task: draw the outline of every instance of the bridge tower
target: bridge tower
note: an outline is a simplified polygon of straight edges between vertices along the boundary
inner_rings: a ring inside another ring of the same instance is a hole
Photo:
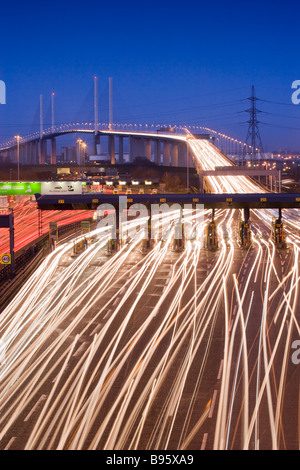
[[[54,135],[55,127],[55,123],[54,104],[54,98],[55,96],[54,91],[51,95],[51,130]],[[51,164],[56,164],[56,140],[53,136],[51,139]]]
[[[113,81],[112,77],[109,77],[109,129],[111,129],[113,124]]]
[[[94,154],[97,155],[97,145],[100,144],[100,136],[98,128],[98,120],[99,116],[98,115],[99,111],[98,104],[98,77],[94,75]]]
[[[112,130],[113,124],[113,81],[112,77],[109,77],[109,130]],[[109,153],[111,161],[111,165],[116,163],[115,150],[115,139],[114,135],[109,135],[109,140],[108,145],[109,149]]]
[[[44,130],[43,129],[43,96],[41,93],[40,98],[40,127],[39,146],[39,164],[45,164],[47,149],[47,142],[43,137]]]
[[[96,75],[94,78],[94,126],[95,134],[99,133],[98,132],[98,79]]]

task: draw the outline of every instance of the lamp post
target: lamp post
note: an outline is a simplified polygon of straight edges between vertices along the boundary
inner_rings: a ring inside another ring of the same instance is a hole
[[[85,172],[85,155],[87,144],[84,142],[82,142],[83,154],[83,172]]]
[[[76,157],[77,164],[79,165],[79,169],[80,169],[81,161],[81,144],[82,140],[81,139],[77,139]]]
[[[19,182],[20,176],[20,136],[18,135],[16,136],[17,142],[17,179]]]
[[[85,170],[85,150],[87,146],[87,144],[80,139],[77,140],[78,148],[78,153],[77,162],[79,166],[79,170],[80,172]],[[83,165],[83,170],[82,168]]]
[[[189,193],[190,184],[189,177],[189,148],[188,141],[186,145],[186,150],[187,154],[186,155],[187,171],[187,193]]]

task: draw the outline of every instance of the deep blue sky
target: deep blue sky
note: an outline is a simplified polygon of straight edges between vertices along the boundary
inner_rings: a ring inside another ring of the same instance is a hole
[[[251,84],[255,85],[257,96],[267,102],[258,103],[262,112],[260,130],[265,150],[286,149],[300,151],[300,106],[291,104],[292,81],[299,79],[300,9],[299,2],[293,0],[251,1],[245,0],[172,2],[165,0],[144,2],[138,1],[69,1],[35,2],[28,0],[1,3],[1,34],[0,79],[5,81],[7,89],[7,105],[0,105],[0,142],[18,133],[22,135],[38,128],[39,94],[44,96],[45,124],[50,124],[50,97],[53,90],[56,97],[56,122],[93,120],[93,76],[98,75],[99,88],[100,120],[108,122],[108,78],[113,76],[114,90],[114,122],[168,124],[191,124],[207,126],[243,140],[246,136],[248,115],[243,111],[250,106],[246,99],[251,94]]]

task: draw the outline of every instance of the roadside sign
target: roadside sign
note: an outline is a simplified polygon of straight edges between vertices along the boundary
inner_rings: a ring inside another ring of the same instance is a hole
[[[58,241],[58,231],[57,222],[49,222],[49,237],[50,245],[52,248],[53,249]],[[54,233],[52,232],[55,231]]]
[[[29,183],[21,182],[9,182],[3,183],[5,182],[1,183],[0,184],[0,195],[4,196],[7,195],[33,195],[37,193],[41,193],[41,183],[33,183],[27,182]]]
[[[8,208],[8,197],[6,196],[0,196],[0,210],[7,210]]]
[[[82,182],[78,181],[58,181],[54,182],[52,181],[50,182],[42,182],[41,185],[41,194],[44,195],[53,195],[82,194]]]
[[[86,221],[82,221],[81,224],[81,229],[84,229],[89,230],[90,228],[90,223]]]
[[[10,228],[13,222],[13,213],[11,212],[12,213],[0,215],[0,228]]]
[[[2,254],[1,257],[1,264],[6,265],[10,265],[11,263],[11,255],[9,254]]]

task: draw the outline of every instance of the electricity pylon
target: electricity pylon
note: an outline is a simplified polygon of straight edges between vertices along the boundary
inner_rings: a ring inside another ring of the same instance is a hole
[[[246,111],[250,114],[250,118],[248,122],[249,126],[244,148],[243,157],[243,165],[244,163],[244,158],[245,158],[248,146],[251,145],[251,162],[253,163],[256,158],[256,155],[259,154],[259,156],[263,158],[263,154],[264,154],[262,142],[258,126],[259,122],[257,118],[257,114],[261,112],[256,106],[258,99],[255,95],[255,89],[252,85],[252,92],[251,97],[248,98],[252,106]]]

